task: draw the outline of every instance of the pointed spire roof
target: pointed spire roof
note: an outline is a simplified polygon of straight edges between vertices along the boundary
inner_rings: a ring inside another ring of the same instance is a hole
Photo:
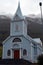
[[[14,18],[18,19],[21,18],[19,19],[24,19],[24,16],[23,18],[20,6],[20,2],[19,1],[17,10],[13,19],[16,19]]]

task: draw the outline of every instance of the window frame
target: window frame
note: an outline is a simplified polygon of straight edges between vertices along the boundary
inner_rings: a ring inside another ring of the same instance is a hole
[[[21,42],[21,39],[19,38],[14,38],[12,42]]]
[[[7,52],[7,56],[10,56],[11,55],[11,51],[9,49]]]
[[[27,50],[25,48],[23,51],[23,56],[27,56]]]

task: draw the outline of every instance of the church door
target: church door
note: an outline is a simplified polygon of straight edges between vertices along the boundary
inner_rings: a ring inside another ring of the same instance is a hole
[[[20,51],[18,50],[14,50],[14,59],[19,59],[20,57]]]

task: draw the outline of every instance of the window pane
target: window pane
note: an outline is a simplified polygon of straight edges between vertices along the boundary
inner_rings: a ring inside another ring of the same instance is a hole
[[[10,54],[10,50],[8,50],[7,55],[10,56],[11,52]]]
[[[15,42],[21,42],[21,39],[20,38],[16,38],[12,41]]]
[[[27,55],[27,52],[25,48],[23,51],[23,55]]]

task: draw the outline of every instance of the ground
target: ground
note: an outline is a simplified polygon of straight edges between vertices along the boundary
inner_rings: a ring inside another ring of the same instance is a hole
[[[0,65],[31,65],[32,63],[26,60],[22,59],[15,59],[17,60],[11,59],[2,59],[4,60],[0,60]]]

